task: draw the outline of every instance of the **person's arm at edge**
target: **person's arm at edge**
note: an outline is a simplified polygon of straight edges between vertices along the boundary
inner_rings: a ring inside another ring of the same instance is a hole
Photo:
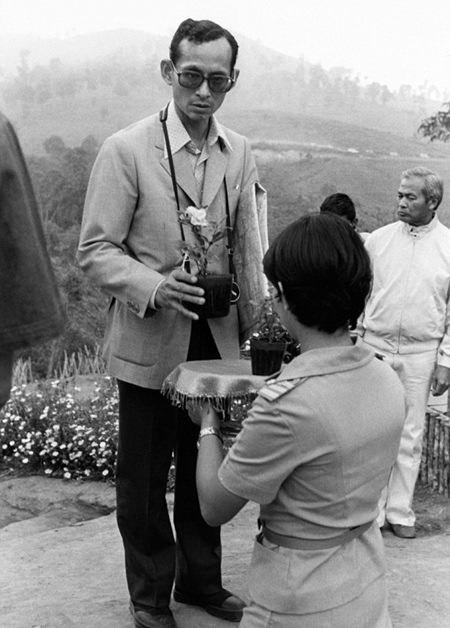
[[[437,363],[433,374],[431,386],[431,392],[433,396],[439,396],[445,393],[450,384],[450,294],[447,301],[445,328],[445,332],[439,346],[438,352]]]
[[[365,330],[364,326],[365,312],[365,308],[358,318],[357,323],[355,328],[350,332],[352,336],[359,336],[360,338],[364,337]],[[370,250],[371,237],[370,233],[364,241],[364,245],[368,253],[371,260],[372,268],[373,273],[373,261]],[[370,296],[370,293],[366,299],[366,303]]]

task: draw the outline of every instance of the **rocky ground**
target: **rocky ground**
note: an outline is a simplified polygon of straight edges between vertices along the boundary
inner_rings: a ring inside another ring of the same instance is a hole
[[[0,623],[3,628],[92,628],[102,625],[112,628],[133,628],[127,609],[127,598],[121,545],[115,522],[114,503],[114,488],[110,484],[56,480],[39,476],[15,477],[5,474],[0,479]],[[400,540],[387,532],[385,536],[391,616],[395,628],[448,628],[450,624],[450,500],[419,486],[416,494],[415,507],[418,517],[418,538],[412,541]],[[225,585],[245,595],[245,578],[255,532],[257,511],[255,505],[249,504],[223,531]],[[229,623],[214,619],[199,609],[174,604],[174,610],[179,628],[231,628]],[[168,493],[168,501],[171,509],[172,495]]]

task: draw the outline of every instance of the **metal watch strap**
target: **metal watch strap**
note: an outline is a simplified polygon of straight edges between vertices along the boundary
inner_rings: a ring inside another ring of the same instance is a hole
[[[197,447],[201,446],[200,445],[200,442],[203,437],[210,435],[217,437],[223,444],[223,440],[222,435],[219,429],[215,427],[211,426],[208,427],[202,428],[199,433],[199,435],[197,443]]]

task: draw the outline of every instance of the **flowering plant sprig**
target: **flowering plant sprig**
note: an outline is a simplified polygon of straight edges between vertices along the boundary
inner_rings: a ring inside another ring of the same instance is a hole
[[[252,338],[266,342],[286,342],[286,350],[284,358],[284,362],[288,362],[295,357],[300,354],[300,345],[289,333],[283,325],[274,305],[274,296],[271,294],[265,298],[263,311],[257,328],[253,334]]]
[[[200,275],[206,276],[208,272],[209,255],[211,254],[211,247],[217,242],[224,238],[227,232],[228,227],[223,225],[225,219],[219,222],[213,221],[209,221],[207,217],[207,207],[200,207],[188,206],[183,212],[179,212],[178,217],[181,224],[190,228],[194,237],[194,244],[184,240],[181,243],[181,252],[191,260],[195,262]]]
[[[279,316],[274,306],[274,299],[272,295],[269,295],[265,297],[263,309],[257,330],[254,331],[253,337],[266,342],[278,342],[276,341],[287,342],[290,338],[286,329],[282,324]]]

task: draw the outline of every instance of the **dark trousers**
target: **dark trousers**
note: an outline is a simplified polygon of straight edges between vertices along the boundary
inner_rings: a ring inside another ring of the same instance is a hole
[[[209,527],[201,517],[195,481],[198,429],[191,421],[186,412],[173,407],[168,399],[162,396],[158,390],[146,389],[119,380],[119,437],[116,480],[118,526],[124,543],[126,575],[131,599],[136,608],[160,607],[169,605],[173,583],[182,592],[211,595],[222,589],[220,527]],[[208,326],[205,322],[196,322],[193,326],[187,360],[212,359],[220,357]],[[173,452],[175,452],[176,474],[174,504],[175,543],[165,497],[168,474]]]

